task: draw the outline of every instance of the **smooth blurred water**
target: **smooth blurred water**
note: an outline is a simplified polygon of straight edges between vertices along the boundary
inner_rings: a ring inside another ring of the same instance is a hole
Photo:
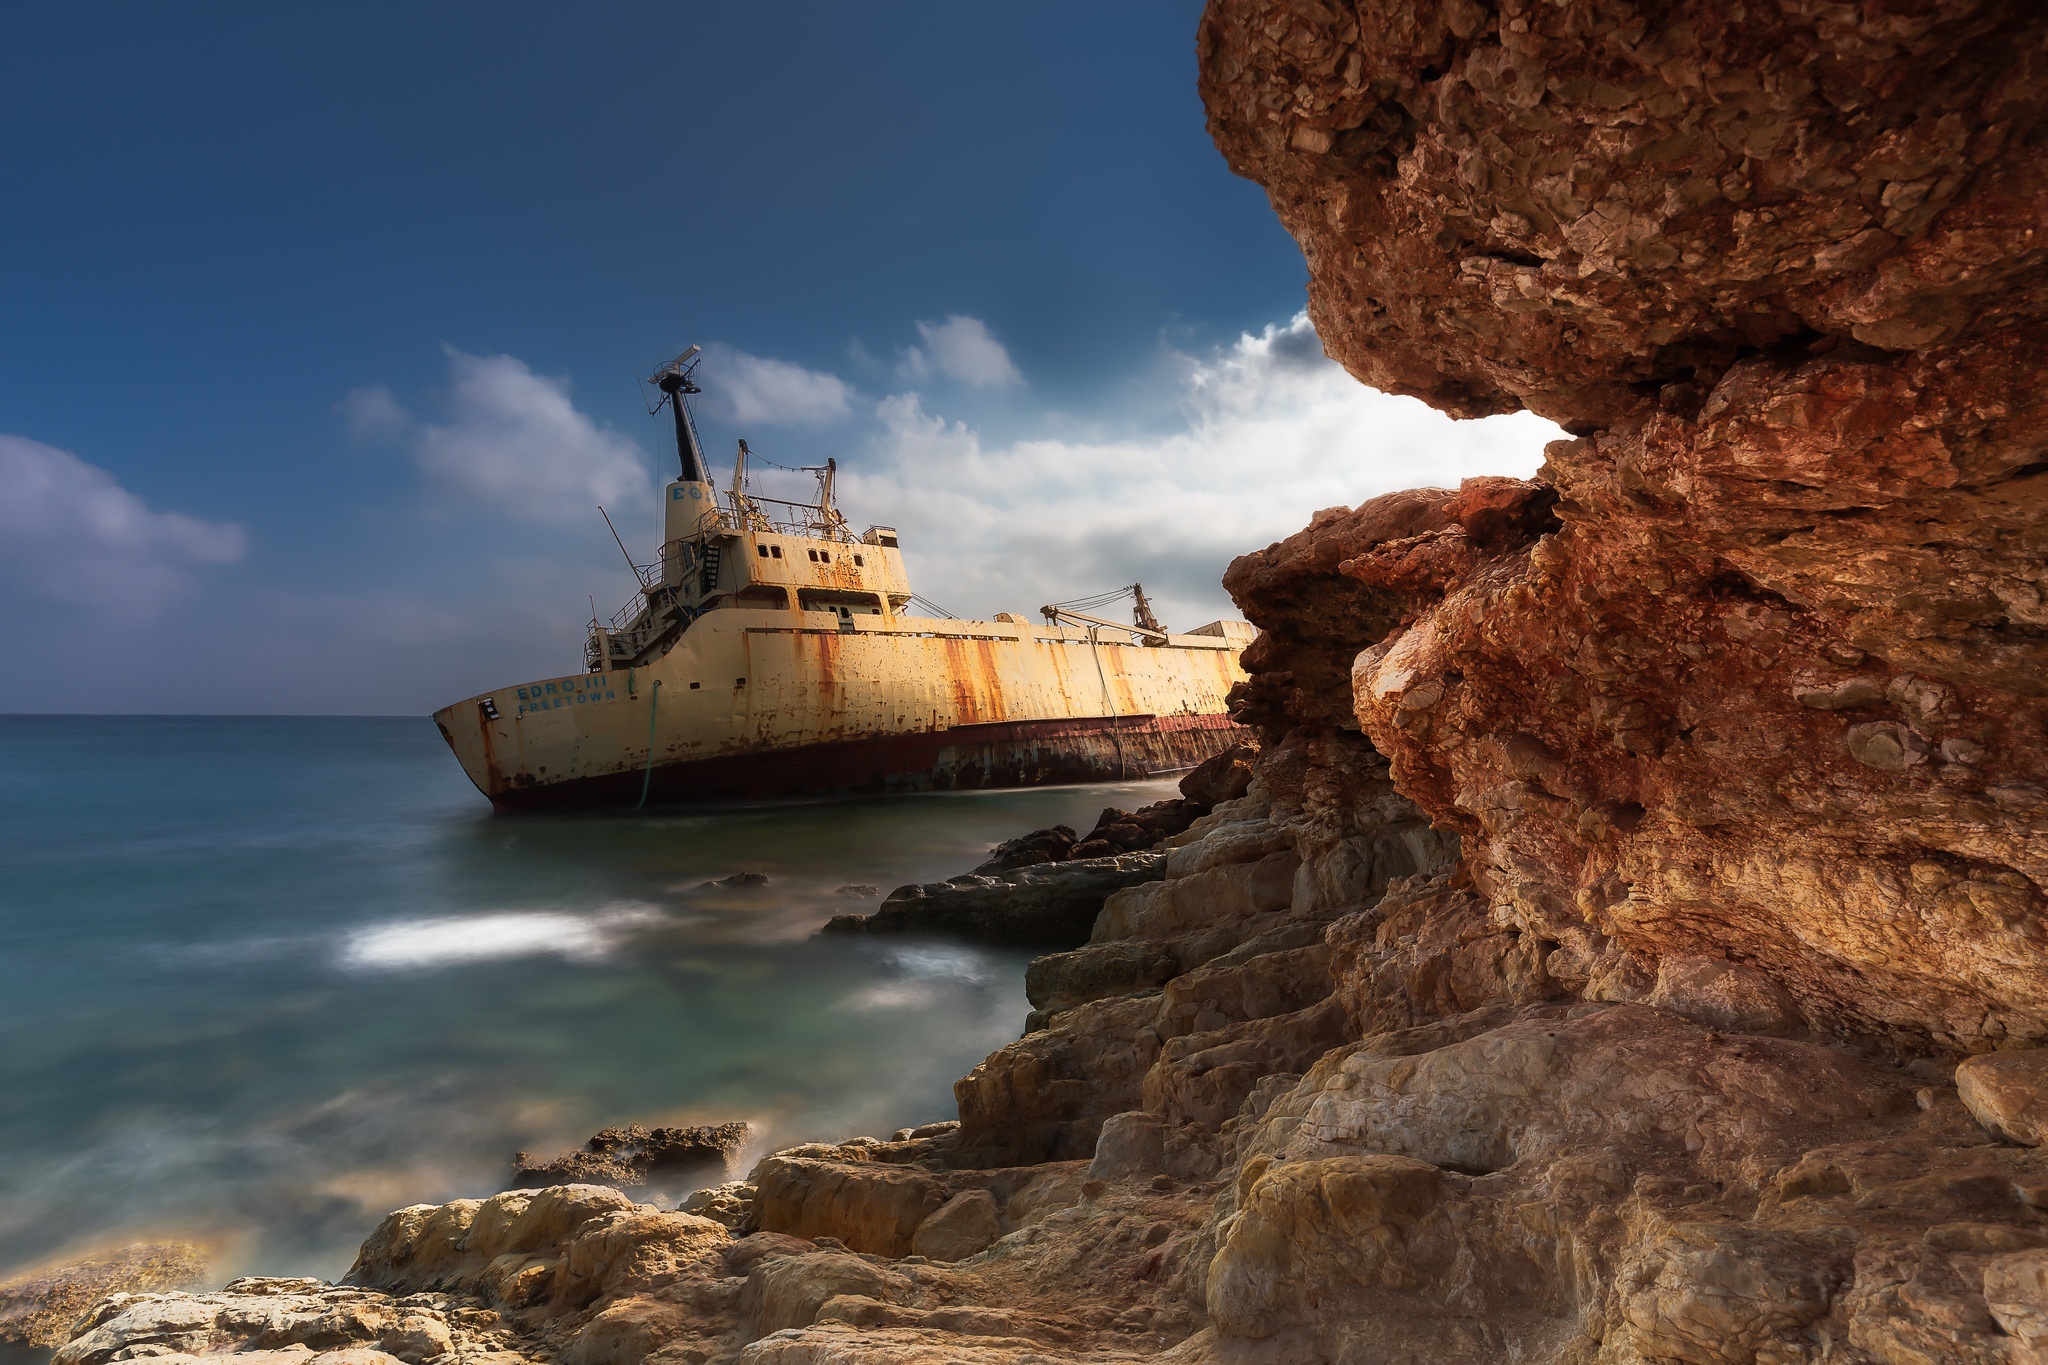
[[[943,878],[968,869],[996,841],[1062,820],[1085,828],[1104,804],[1131,806],[1168,794],[1163,782],[605,816],[492,816],[426,719],[0,717],[0,1278],[29,1263],[142,1237],[184,1237],[214,1246],[218,1273],[338,1274],[387,1209],[500,1189],[514,1150],[565,1150],[608,1123],[750,1120],[756,1146],[877,1132],[953,1115],[950,1083],[1021,1027],[1023,954],[941,942],[812,938],[829,915],[865,905],[834,888]],[[764,888],[707,886],[740,871],[768,874]]]

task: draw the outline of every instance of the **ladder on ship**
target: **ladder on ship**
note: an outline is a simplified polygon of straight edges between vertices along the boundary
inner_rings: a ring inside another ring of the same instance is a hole
[[[715,589],[718,583],[721,565],[721,548],[716,544],[711,544],[705,549],[702,561],[699,595],[706,595]]]

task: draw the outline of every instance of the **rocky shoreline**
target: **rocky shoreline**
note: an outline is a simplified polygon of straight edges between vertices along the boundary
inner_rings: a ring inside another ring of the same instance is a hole
[[[983,932],[1055,948],[1030,966],[1028,1030],[956,1083],[957,1121],[779,1152],[674,1210],[580,1183],[397,1211],[373,1232],[344,1285],[242,1280],[215,1294],[115,1294],[90,1310],[57,1365],[237,1352],[267,1365],[987,1362],[1501,1362],[2036,1365],[2048,1359],[2048,408],[2041,323],[2048,301],[2048,14],[1995,0],[1878,6],[1210,1],[1198,43],[1210,129],[1234,169],[1261,184],[1309,260],[1311,311],[1328,352],[1364,380],[1465,417],[1528,408],[1565,426],[1538,480],[1484,479],[1317,512],[1305,531],[1233,563],[1224,582],[1258,631],[1233,710],[1263,741],[1245,788],[1142,854],[1055,831],[1010,849],[1027,863],[897,895],[852,932]]]
[[[1250,793],[1207,814],[1155,855],[1162,875],[1107,895],[1088,944],[1032,963],[1032,1029],[957,1084],[960,1121],[772,1153],[745,1175],[663,1210],[602,1184],[569,1184],[398,1211],[375,1230],[342,1284],[243,1279],[214,1294],[115,1294],[92,1310],[55,1365],[106,1365],[147,1354],[169,1365],[230,1351],[264,1365],[701,1362],[1440,1359],[1766,1359],[1747,1343],[1814,1339],[1836,1313],[1870,1359],[2019,1359],[1965,1351],[1970,1307],[1991,1350],[2034,1310],[2048,1265],[2047,1069],[2030,1053],[1996,1053],[1965,1064],[1819,1036],[1739,964],[1675,963],[1635,999],[1590,999],[1550,975],[1525,935],[1487,910],[1452,839],[1404,802],[1366,742],[1326,739],[1315,765],[1292,743],[1270,752]],[[1328,779],[1339,761],[1351,801],[1311,808],[1302,779]],[[588,1154],[600,1164],[657,1144],[599,1138]],[[1885,1266],[1882,1294],[1852,1292],[1872,1264]]]
[[[1864,1245],[1977,1266],[1989,1315],[2024,1304],[2047,1254],[2035,1203],[2048,1204],[2048,1169],[2028,1145],[2043,1137],[2042,1071],[2007,1053],[1964,1067],[1960,1094],[1940,1063],[1759,1034],[1740,968],[1669,974],[1642,1004],[1573,998],[1463,884],[1455,844],[1406,808],[1363,743],[1351,742],[1347,788],[1372,799],[1312,817],[1273,760],[1251,793],[1204,816],[1157,855],[1163,876],[1109,894],[1088,944],[1032,964],[1033,1030],[959,1083],[960,1122],[773,1153],[746,1176],[663,1211],[603,1185],[571,1184],[399,1211],[375,1231],[343,1284],[245,1279],[211,1295],[137,1293],[106,1298],[58,1354],[57,1365],[102,1365],[148,1353],[169,1365],[229,1349],[272,1365],[460,1361],[962,1361],[1208,1359],[1254,1344],[1274,1360],[1338,1358],[1358,1324],[1446,1360],[1543,1347],[1545,1358],[1596,1358],[1588,1322],[1558,1309],[1589,1268],[1630,1340],[1652,1347],[1768,1330],[1818,1306]],[[599,1138],[589,1154],[598,1165],[659,1144]],[[1877,1301],[1864,1328],[1909,1322],[1897,1300]],[[1655,1255],[1663,1269],[1624,1298],[1630,1268]]]

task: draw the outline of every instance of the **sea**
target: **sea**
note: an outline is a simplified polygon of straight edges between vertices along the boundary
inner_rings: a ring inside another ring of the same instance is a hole
[[[63,717],[0,717],[0,1278],[138,1240],[184,1240],[207,1248],[218,1280],[240,1274],[339,1276],[384,1212],[505,1189],[515,1152],[564,1152],[606,1125],[745,1121],[753,1126],[745,1159],[793,1142],[874,1134],[954,1116],[951,1082],[1022,1030],[1025,953],[941,940],[817,937],[830,915],[873,908],[890,887],[967,872],[999,840],[1059,822],[1085,829],[1105,805],[1134,806],[1172,794],[1166,781],[590,814],[494,815],[425,718]]]

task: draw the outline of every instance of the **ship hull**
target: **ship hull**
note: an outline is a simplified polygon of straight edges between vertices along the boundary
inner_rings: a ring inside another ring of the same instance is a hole
[[[819,613],[725,609],[699,617],[666,655],[646,666],[544,680],[469,698],[434,714],[442,733],[480,791],[501,809],[635,806],[723,801],[802,795],[997,787],[1139,778],[1192,766],[1243,734],[1224,712],[1243,640],[1238,634],[1174,636],[1164,646],[1143,647],[1016,621],[966,622],[887,617],[846,624]]]
[[[946,731],[875,736],[663,764],[638,773],[629,771],[503,791],[493,801],[502,810],[637,806],[644,790],[648,804],[680,804],[803,796],[997,788],[1134,779],[1189,768],[1250,733],[1223,716],[1168,717],[1128,716],[975,725]]]

